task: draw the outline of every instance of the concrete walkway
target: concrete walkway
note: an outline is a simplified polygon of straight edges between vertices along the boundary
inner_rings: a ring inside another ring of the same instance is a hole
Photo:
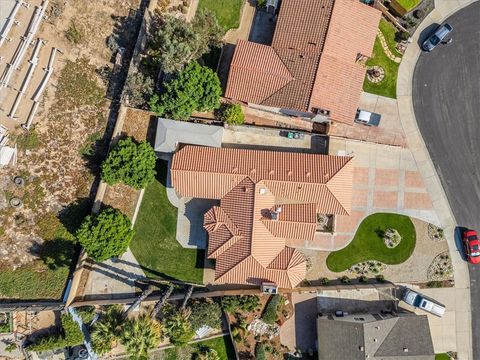
[[[449,16],[458,10],[476,0],[436,0],[435,8],[420,25],[412,38],[412,42],[408,47],[403,57],[399,70],[397,82],[397,97],[400,119],[406,135],[408,145],[413,155],[418,168],[432,200],[435,211],[445,232],[449,246],[455,273],[455,290],[442,289],[446,299],[455,298],[455,310],[462,309],[461,315],[456,317],[454,323],[449,324],[449,328],[455,324],[456,332],[456,350],[458,354],[458,359],[473,359],[472,349],[471,322],[471,312],[470,297],[465,295],[469,293],[469,274],[467,264],[462,258],[455,244],[454,233],[456,222],[439,178],[418,128],[415,117],[412,100],[412,83],[415,66],[421,51],[417,43],[422,31],[434,23],[440,24]],[[434,340],[434,344],[442,344],[442,342]]]

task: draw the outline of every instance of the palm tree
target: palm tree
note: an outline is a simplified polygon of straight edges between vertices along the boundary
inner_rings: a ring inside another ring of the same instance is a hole
[[[191,311],[189,308],[178,310],[174,306],[168,308],[166,317],[164,320],[165,327],[171,343],[177,346],[182,346],[188,343],[194,336],[195,332],[192,328],[189,318]]]
[[[132,359],[148,359],[148,351],[157,347],[162,337],[162,328],[160,323],[146,315],[143,315],[136,319],[127,320],[125,324],[121,341]]]
[[[106,311],[95,324],[94,328],[91,334],[92,345],[95,352],[100,355],[110,352],[115,345],[118,340],[119,342],[123,323],[123,311],[121,306],[117,305],[113,305],[108,307]]]

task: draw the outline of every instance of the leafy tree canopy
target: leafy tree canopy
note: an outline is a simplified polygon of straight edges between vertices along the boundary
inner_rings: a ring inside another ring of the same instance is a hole
[[[131,223],[129,218],[116,209],[108,208],[103,210],[97,215],[91,215],[86,217],[80,227],[77,231],[76,236],[80,243],[85,249],[89,257],[97,261],[104,261],[113,257],[119,256],[126,251],[135,232],[131,229]]]
[[[222,314],[220,305],[217,302],[205,300],[197,300],[192,303],[191,307],[191,314],[189,318],[190,321],[194,330],[197,330],[203,326],[209,326],[212,328],[221,328],[221,320]]]
[[[150,40],[149,49],[154,61],[161,65],[163,71],[170,73],[179,71],[188,63],[199,58],[204,54],[208,52],[211,47],[220,46],[221,40],[224,34],[224,30],[219,25],[214,13],[208,10],[199,10],[192,23],[188,23],[184,20],[167,15],[162,18],[158,27]]]
[[[165,115],[176,120],[188,120],[193,111],[209,111],[220,107],[219,99],[221,94],[221,87],[219,79],[216,73],[209,68],[201,65],[195,61],[188,64],[183,71],[179,73],[178,77],[164,84],[164,91],[160,96],[154,95],[149,102],[151,109],[159,116]]]
[[[171,343],[175,345],[180,347],[186,345],[193,337],[195,333],[189,320],[189,316],[190,314],[188,310],[178,310],[172,306],[166,309],[166,316],[163,323],[165,327],[165,330],[169,338]]]
[[[91,335],[92,345],[95,352],[99,355],[103,355],[110,352],[116,343],[120,338],[121,334],[121,330],[123,327],[123,311],[121,305],[110,305],[95,324]]]
[[[155,179],[156,171],[155,172],[156,156],[154,150],[148,142],[144,141],[137,143],[130,137],[119,141],[117,145],[111,150],[107,158],[102,165],[102,178],[107,184],[112,185],[118,183],[123,183],[138,189],[144,188]]]

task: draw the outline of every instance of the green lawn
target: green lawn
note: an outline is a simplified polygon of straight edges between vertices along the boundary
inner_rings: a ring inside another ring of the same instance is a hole
[[[417,6],[421,1],[422,0],[396,0],[397,3],[404,8],[407,12],[411,10]]]
[[[388,264],[399,264],[407,260],[414,250],[416,241],[416,235],[414,226],[411,220],[406,216],[396,214],[382,213],[376,213],[365,218],[360,225],[352,242],[345,248],[330,254],[327,258],[327,265],[330,270],[336,272],[341,272],[360,262],[371,260],[376,260]],[[402,237],[401,243],[392,249],[387,248],[379,234],[388,228],[393,228],[397,230]]]
[[[363,88],[364,91],[375,94],[392,98],[396,98],[396,85],[398,69],[400,64],[397,63],[389,59],[385,53],[378,38],[375,41],[372,57],[367,62],[367,66],[372,66],[377,65],[382,67],[385,72],[385,78],[380,83],[374,84],[368,81],[367,76],[365,78]],[[399,55],[394,49],[395,47],[394,43],[395,33],[393,26],[383,19],[380,21],[380,28],[385,37],[388,46],[394,54]]]
[[[235,355],[233,347],[229,336],[225,336],[209,340],[200,342],[189,345],[183,348],[174,348],[168,349],[163,352],[155,353],[152,359],[172,360],[181,359],[179,358],[186,359],[190,358],[193,359],[198,359],[199,351],[203,348],[211,348],[217,351],[220,360],[228,360],[235,359]]]
[[[436,354],[435,356],[435,360],[450,360],[450,358],[447,354],[443,353],[439,354]]]
[[[226,30],[238,28],[239,26],[241,11],[243,0],[199,0],[199,9],[205,8],[210,10],[215,13],[216,16],[220,25]]]
[[[203,267],[204,251],[183,248],[176,239],[177,209],[167,200],[165,185],[167,166],[165,162],[159,160],[157,168],[157,180],[148,186],[145,192],[135,226],[136,233],[130,247],[133,253],[145,272],[147,276],[154,278],[174,279],[188,282],[203,283]]]

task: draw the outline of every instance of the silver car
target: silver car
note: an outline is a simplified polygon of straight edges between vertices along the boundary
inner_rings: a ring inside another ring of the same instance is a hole
[[[433,35],[431,35],[427,40],[426,39],[422,45],[422,49],[425,51],[429,52],[433,50],[440,42],[444,40],[447,35],[453,30],[452,26],[447,23],[438,28]]]
[[[445,306],[437,302],[436,301],[410,289],[406,289],[401,299],[408,304],[415,307],[431,313],[437,316],[442,317],[445,312]]]

